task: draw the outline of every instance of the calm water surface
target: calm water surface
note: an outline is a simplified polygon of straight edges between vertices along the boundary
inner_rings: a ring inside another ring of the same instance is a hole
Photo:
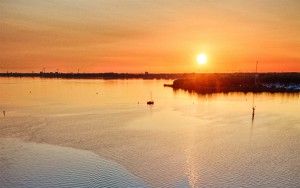
[[[162,84],[172,82],[164,80],[87,80],[36,79],[0,78],[0,108],[1,112],[0,125],[0,187],[140,187],[298,187],[300,183],[300,101],[299,94],[247,94],[239,93],[204,95],[199,95],[182,91],[174,91],[170,88],[164,88]],[[146,101],[150,99],[150,91],[156,104],[152,107],[146,106]],[[251,116],[253,102],[256,107],[255,116]],[[6,110],[6,117],[1,113]]]

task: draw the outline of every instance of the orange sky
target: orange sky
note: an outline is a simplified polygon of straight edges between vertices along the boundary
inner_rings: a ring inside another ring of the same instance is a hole
[[[194,1],[168,0],[156,1],[122,0],[118,1],[110,0],[87,1],[83,0],[0,0],[0,72],[13,71],[25,72],[40,71],[44,66],[49,71],[77,72],[77,68],[82,72],[235,72],[240,71],[247,72],[254,71],[256,58],[260,62],[259,71],[269,72],[274,71],[300,71],[300,0],[254,0]],[[196,55],[201,52],[207,53],[209,63],[200,67],[196,62]]]

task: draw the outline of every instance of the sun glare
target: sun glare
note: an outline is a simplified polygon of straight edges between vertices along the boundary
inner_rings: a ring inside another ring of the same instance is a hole
[[[200,54],[198,54],[197,57],[197,63],[203,65],[204,63],[205,65],[207,61],[207,57],[206,54],[202,53]]]

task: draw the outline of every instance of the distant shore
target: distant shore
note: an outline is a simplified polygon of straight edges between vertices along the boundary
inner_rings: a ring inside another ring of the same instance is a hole
[[[175,90],[181,89],[198,93],[241,92],[300,92],[300,73],[250,73],[156,73],[158,74],[145,72],[146,73],[73,73],[45,72],[35,73],[15,73],[9,72],[7,73],[0,73],[0,77],[29,77],[67,79],[165,79],[174,80],[173,83],[167,83],[163,85],[166,87],[171,87]]]
[[[176,79],[170,87],[176,90],[179,89],[200,93],[216,93],[239,92],[300,92],[300,73],[261,73],[257,74],[253,73],[229,73],[227,74],[208,74],[196,75],[192,77],[180,79]]]
[[[193,75],[195,74],[193,73],[151,73],[151,74],[147,72],[143,73],[115,73],[111,72],[107,73],[69,73],[51,72],[29,73],[25,73],[9,72],[7,73],[0,73],[0,77],[28,77],[51,78],[55,78],[76,79],[172,79],[172,80],[176,79],[189,77]]]

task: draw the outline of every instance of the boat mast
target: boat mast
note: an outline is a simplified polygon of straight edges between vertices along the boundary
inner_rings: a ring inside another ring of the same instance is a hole
[[[253,91],[252,95],[253,93],[252,104],[252,122],[253,122],[255,114],[255,107],[256,109],[255,102],[255,95]],[[257,88],[257,79],[258,75],[257,74],[258,61],[257,59],[256,64],[255,79],[255,91]]]
[[[258,78],[257,71],[258,65],[258,61],[256,61],[256,67],[255,80],[255,86],[257,86],[257,76]]]

